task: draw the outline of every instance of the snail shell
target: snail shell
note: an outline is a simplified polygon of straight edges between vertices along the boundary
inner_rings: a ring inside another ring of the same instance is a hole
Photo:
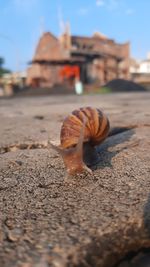
[[[99,161],[99,157],[96,151],[95,146],[100,145],[108,135],[110,126],[109,125],[109,121],[105,114],[99,109],[90,107],[84,107],[77,110],[75,110],[68,116],[67,116],[63,122],[60,134],[60,146],[56,147],[52,145],[57,151],[61,153],[66,167],[69,174],[79,173],[85,170],[92,171],[86,166],[91,166],[95,164]]]
[[[81,108],[78,110],[74,110],[71,115],[68,116],[64,121],[62,126],[60,135],[61,147],[64,148],[68,148],[77,144],[79,139],[80,133],[83,126],[84,120],[86,119],[85,127],[84,132],[84,143],[86,142],[90,142],[90,144],[94,146],[98,145],[107,137],[109,129],[109,122],[105,114],[99,109],[88,107],[84,107],[86,108]]]

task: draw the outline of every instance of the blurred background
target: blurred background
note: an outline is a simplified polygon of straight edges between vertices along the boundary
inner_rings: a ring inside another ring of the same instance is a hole
[[[148,91],[150,88],[150,37],[148,31],[148,27],[150,4],[149,0],[138,1],[134,0],[78,0],[74,1],[64,0],[6,0],[0,2],[0,97],[7,97],[18,95],[71,94],[106,93],[117,91]]]

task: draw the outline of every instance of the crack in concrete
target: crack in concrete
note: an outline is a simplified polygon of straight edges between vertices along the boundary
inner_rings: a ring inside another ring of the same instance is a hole
[[[25,150],[36,149],[47,148],[48,146],[48,141],[44,141],[46,142],[43,142],[39,143],[41,142],[33,143],[27,143],[13,144],[0,147],[0,154],[2,154],[10,152],[16,152],[18,150]]]
[[[12,144],[0,147],[0,154],[2,154],[10,152],[16,152],[18,150],[22,150],[39,149],[43,149],[48,148],[50,147],[48,141],[49,140],[44,140],[46,141],[29,143],[24,143]],[[110,134],[109,132],[108,138],[111,138],[113,136],[124,133],[125,132],[131,130],[135,128],[146,127],[150,127],[150,124],[142,124],[140,125],[132,125],[126,126],[114,127],[110,129]]]

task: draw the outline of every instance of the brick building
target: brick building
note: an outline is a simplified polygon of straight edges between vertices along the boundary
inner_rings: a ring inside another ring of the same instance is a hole
[[[112,40],[104,36],[99,33],[95,33],[92,37],[76,36],[72,36],[67,31],[63,34],[58,38],[57,38],[52,34],[48,32],[44,33],[40,39],[36,49],[35,54],[32,61],[30,66],[27,72],[27,83],[33,86],[50,87],[56,84],[63,83],[65,78],[61,73],[63,73],[64,68],[68,67],[72,71],[74,66],[79,69],[80,77],[81,81],[85,84],[95,84],[102,85],[111,80],[116,78],[120,78],[129,79],[129,43],[119,44]]]

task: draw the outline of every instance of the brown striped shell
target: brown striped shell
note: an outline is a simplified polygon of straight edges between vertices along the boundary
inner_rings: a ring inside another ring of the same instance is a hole
[[[108,119],[104,113],[99,109],[97,108],[88,107],[84,107],[77,110],[74,110],[71,115],[69,115],[64,121],[61,130],[60,136],[60,140],[61,144],[60,145],[63,149],[72,147],[78,144],[79,139],[81,131],[84,122],[85,120],[84,137],[83,141],[84,143],[88,142],[93,146],[99,145],[107,136],[109,131],[109,123]]]

